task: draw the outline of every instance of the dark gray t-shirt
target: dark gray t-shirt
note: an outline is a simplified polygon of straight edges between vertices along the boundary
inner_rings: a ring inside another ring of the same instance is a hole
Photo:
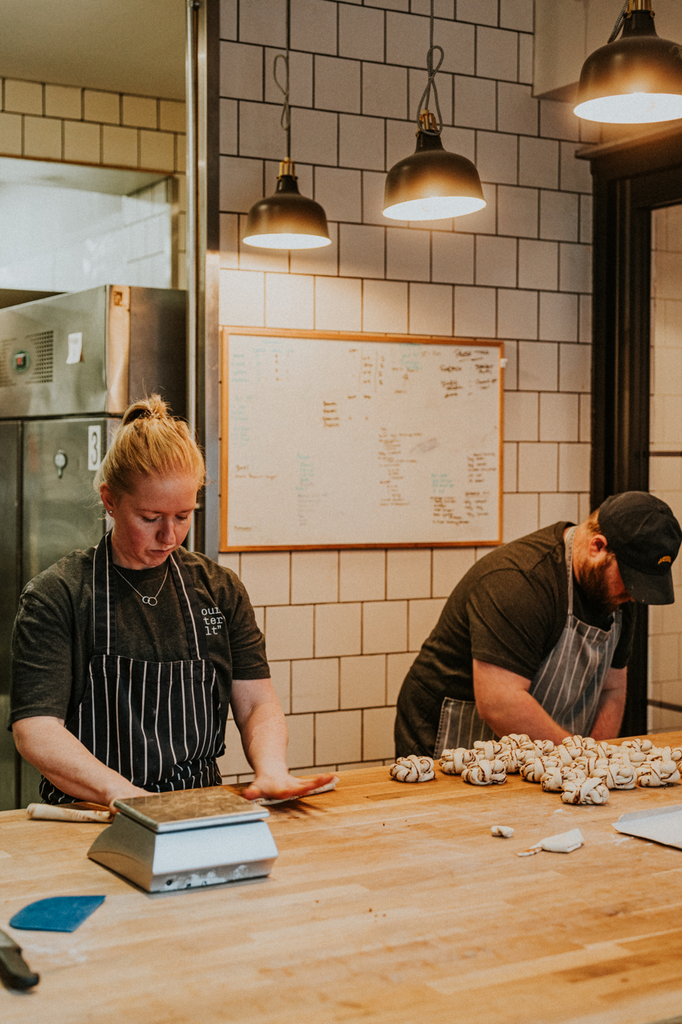
[[[26,717],[51,715],[69,721],[83,698],[94,645],[92,614],[92,583],[93,549],[72,552],[29,582],[22,593],[13,633],[12,650],[13,656],[10,723]],[[230,700],[232,679],[267,679],[270,674],[265,652],[265,644],[245,588],[236,575],[201,554],[179,549],[177,553],[187,568],[198,597],[209,654],[217,672],[224,727]],[[155,596],[167,571],[166,564],[142,571],[119,568],[112,576],[116,596],[117,654],[141,661],[164,662],[186,660],[190,657],[184,618],[170,571],[154,607],[147,606],[122,576],[142,594]]]
[[[395,743],[399,754],[432,754],[443,698],[474,701],[473,659],[499,666],[530,680],[534,677],[546,655],[554,648],[562,633],[568,613],[568,581],[563,533],[572,523],[560,522],[504,545],[483,557],[468,571],[447,600],[437,624],[407,674],[399,696]],[[604,630],[611,628],[612,617],[591,603],[574,577],[574,614],[580,620]],[[622,630],[611,665],[616,669],[627,666],[633,635],[635,606],[631,603],[622,606]]]

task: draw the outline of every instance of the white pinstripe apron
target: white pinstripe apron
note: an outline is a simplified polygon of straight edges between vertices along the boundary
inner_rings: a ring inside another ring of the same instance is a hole
[[[565,557],[568,580],[568,612],[566,622],[559,640],[542,662],[531,683],[529,692],[560,726],[572,734],[588,735],[592,727],[605,678],[611,666],[622,628],[622,610],[618,609],[614,612],[611,628],[605,631],[581,621],[573,613],[574,580],[572,568],[572,552],[576,526],[566,534]],[[444,749],[472,746],[475,740],[493,738],[494,732],[478,714],[475,702],[444,698],[442,706],[433,757],[439,757]]]
[[[137,661],[117,654],[115,589],[110,534],[106,534],[97,547],[93,561],[93,605],[94,653],[90,661],[88,682],[81,705],[65,725],[96,758],[140,787],[152,792],[220,785],[221,779],[215,759],[225,751],[220,724],[220,702],[216,672],[208,653],[196,592],[184,564],[175,553],[170,555],[170,567],[183,615],[190,655],[189,660],[160,663]],[[74,801],[43,777],[40,789],[44,801],[54,804]]]

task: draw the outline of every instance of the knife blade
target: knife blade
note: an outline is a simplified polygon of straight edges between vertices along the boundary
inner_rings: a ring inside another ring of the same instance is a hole
[[[32,972],[23,958],[21,947],[6,933],[0,929],[0,976],[5,984],[9,987],[24,990],[37,985],[39,981],[39,975]]]

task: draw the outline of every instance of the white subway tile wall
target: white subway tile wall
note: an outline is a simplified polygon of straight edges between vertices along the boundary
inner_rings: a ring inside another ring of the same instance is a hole
[[[8,182],[0,193],[0,219],[4,224],[19,226],[0,239],[0,287],[75,291],[111,282],[148,287],[170,287],[172,282],[172,183],[165,178],[130,195],[122,196],[45,186],[38,187]]]
[[[324,204],[335,244],[317,254],[277,252],[256,262],[236,229],[251,204],[274,187],[277,160],[285,153],[271,68],[275,49],[284,43],[284,0],[245,0],[224,5],[221,130],[221,324],[498,338],[505,342],[504,540],[510,539],[564,517],[574,520],[587,513],[589,484],[591,184],[588,164],[574,158],[582,129],[567,104],[532,97],[533,0],[436,0],[435,41],[446,50],[439,84],[445,147],[477,162],[488,206],[477,214],[445,222],[401,224],[385,219],[381,213],[386,170],[414,149],[416,107],[426,83],[425,54],[428,44],[429,0],[292,0],[291,68],[292,150],[301,190]],[[280,679],[290,680],[290,762],[297,770],[385,761],[391,757],[394,708],[401,681],[455,584],[485,549],[414,549],[224,554],[221,559],[239,572],[264,618],[268,654]],[[222,768],[231,779],[248,769]]]
[[[138,279],[128,274],[124,283],[152,286],[185,287],[184,194],[180,181],[185,172],[185,103],[178,101],[101,91],[78,87],[0,78],[0,157],[23,157],[71,163],[132,168],[165,173],[179,180],[171,198],[172,236],[176,241],[170,275],[167,270],[168,254],[148,230],[144,250],[140,249],[136,255]],[[87,283],[72,285],[66,283],[55,287],[87,287]],[[230,151],[226,128],[225,147],[222,152]],[[122,238],[121,251],[127,251],[127,242]],[[229,124],[229,114],[226,110],[224,120]],[[46,282],[41,287],[52,287]]]

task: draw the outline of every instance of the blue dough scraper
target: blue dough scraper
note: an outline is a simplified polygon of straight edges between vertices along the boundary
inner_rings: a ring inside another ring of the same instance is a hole
[[[13,928],[31,930],[69,932],[75,931],[105,900],[105,895],[89,895],[87,896],[66,896],[52,897],[31,903],[18,912],[8,922]]]
[[[30,988],[38,984],[39,980],[39,975],[31,971],[21,954],[21,947],[8,935],[0,929],[0,977],[8,987],[22,990]]]

